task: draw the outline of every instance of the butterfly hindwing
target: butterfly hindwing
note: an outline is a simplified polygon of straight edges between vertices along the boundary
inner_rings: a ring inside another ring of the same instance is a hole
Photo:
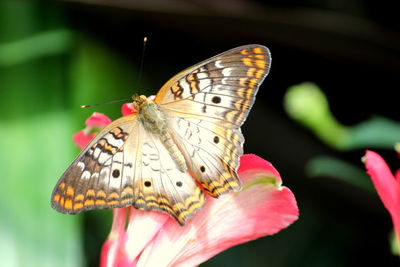
[[[169,152],[160,140],[160,137],[147,131],[141,126],[141,148],[139,151],[141,155],[137,165],[134,184],[134,194],[136,197],[134,204],[135,208],[141,208],[147,210],[154,209],[167,212],[173,216],[179,223],[183,225],[187,219],[191,217],[204,203],[204,194],[187,171],[183,172],[178,169]]]
[[[236,172],[239,162],[239,157],[243,154],[242,145],[244,140],[240,130],[223,127],[203,120],[184,118],[174,118],[173,130],[175,139],[182,152],[187,160],[188,168],[205,191],[214,197],[217,197],[231,190],[237,191],[241,189],[241,184]]]

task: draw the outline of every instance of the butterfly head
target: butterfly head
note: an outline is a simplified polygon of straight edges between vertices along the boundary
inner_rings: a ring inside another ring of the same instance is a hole
[[[138,95],[136,94],[132,96],[133,101],[133,105],[135,109],[139,111],[145,106],[149,103],[149,101],[146,96],[142,95]]]

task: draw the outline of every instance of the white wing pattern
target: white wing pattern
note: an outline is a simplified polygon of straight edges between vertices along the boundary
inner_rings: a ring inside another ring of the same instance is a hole
[[[239,158],[243,152],[242,146],[244,141],[240,128],[253,104],[259,86],[268,73],[271,60],[268,48],[258,45],[248,45],[233,49],[202,62],[177,74],[161,88],[153,103],[147,102],[140,97],[133,97],[138,112],[118,119],[102,130],[72,163],[59,180],[52,194],[52,207],[62,213],[75,214],[86,210],[123,207],[131,205],[139,209],[150,210],[154,209],[169,213],[182,225],[204,204],[205,198],[202,189],[215,198],[231,190],[238,191],[241,187],[237,172]]]

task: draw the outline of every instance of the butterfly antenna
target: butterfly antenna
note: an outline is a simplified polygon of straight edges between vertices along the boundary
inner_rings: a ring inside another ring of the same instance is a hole
[[[104,105],[116,103],[122,102],[131,101],[131,99],[124,99],[120,100],[116,100],[103,103],[98,104],[86,105],[81,105],[80,108],[87,108],[91,107]]]
[[[148,38],[145,36],[143,40],[143,45],[142,52],[141,56],[139,69],[138,76],[138,85],[139,89],[138,90],[140,95],[141,82],[143,69],[144,62],[144,58],[146,47],[147,42]]]

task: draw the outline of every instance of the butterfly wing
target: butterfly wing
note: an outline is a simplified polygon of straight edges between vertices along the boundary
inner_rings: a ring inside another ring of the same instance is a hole
[[[146,131],[135,114],[118,119],[102,130],[74,161],[59,180],[52,194],[52,207],[60,212],[72,214],[94,209],[117,208],[133,205],[137,208],[148,210],[156,209],[171,214],[182,226],[187,219],[195,213],[204,203],[204,195],[195,183],[188,173],[177,170],[174,163],[158,137]]]
[[[133,166],[133,162],[124,161],[124,146],[129,138],[132,138],[132,134],[138,126],[138,122],[135,116],[128,116],[114,122],[103,129],[86,147],[73,162],[60,178],[53,191],[52,198],[52,207],[58,211],[64,213],[74,214],[86,210],[107,208],[124,206],[126,199],[132,198],[132,193],[127,194],[132,183],[133,175],[131,174]],[[124,192],[125,185],[128,189]]]
[[[240,128],[247,116],[254,102],[256,94],[260,85],[268,73],[271,61],[269,50],[265,46],[255,45],[248,45],[233,49],[211,58],[185,70],[175,76],[162,87],[155,99],[167,116],[170,131],[186,160],[189,169],[196,179],[210,195],[216,197],[232,189],[236,191],[242,188],[236,172],[239,164],[239,158],[243,152],[242,147],[244,140]]]

